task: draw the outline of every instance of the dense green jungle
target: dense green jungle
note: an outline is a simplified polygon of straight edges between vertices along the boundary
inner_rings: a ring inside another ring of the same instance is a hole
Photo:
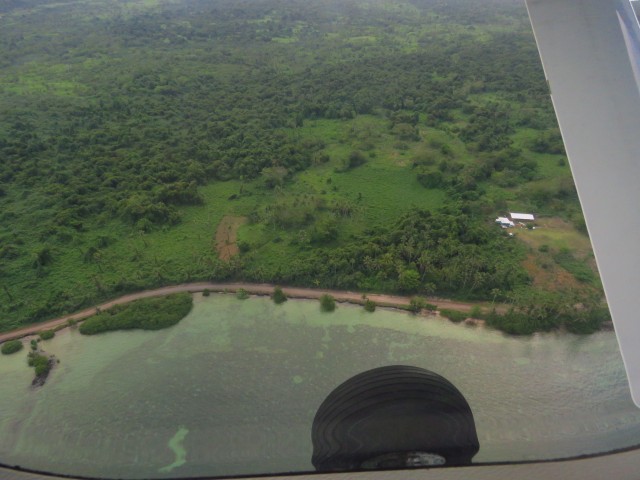
[[[600,281],[523,1],[509,0],[127,0],[7,0],[0,9],[0,331],[47,319],[130,291],[196,280],[231,280],[477,300],[507,304],[512,310],[492,323],[514,334],[565,326],[572,331],[593,331],[607,315]],[[493,220],[510,211],[536,213],[536,228],[501,229]]]

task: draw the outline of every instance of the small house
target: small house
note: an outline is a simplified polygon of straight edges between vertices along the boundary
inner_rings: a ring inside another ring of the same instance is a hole
[[[504,217],[499,217],[494,221],[497,223],[503,228],[515,227],[515,223],[508,218]]]

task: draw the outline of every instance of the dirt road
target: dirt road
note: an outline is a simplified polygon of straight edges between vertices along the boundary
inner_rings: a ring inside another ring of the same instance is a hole
[[[105,303],[75,313],[8,332],[0,333],[0,343],[8,340],[20,338],[31,335],[43,330],[47,330],[66,325],[69,319],[80,321],[94,315],[100,310],[106,310],[116,305],[125,304],[138,299],[165,295],[182,292],[200,292],[207,289],[213,292],[234,292],[241,288],[252,294],[261,295],[268,295],[272,293],[275,286],[271,284],[225,283],[213,283],[201,282],[175,285],[126,295]],[[339,302],[345,302],[361,304],[364,302],[361,293],[346,291],[289,287],[283,287],[283,291],[291,298],[317,299],[324,294],[330,294]],[[366,296],[378,305],[392,307],[400,307],[409,305],[410,297],[376,294],[370,294]],[[442,308],[468,312],[472,307],[484,304],[457,302],[439,298],[429,297],[428,301]]]

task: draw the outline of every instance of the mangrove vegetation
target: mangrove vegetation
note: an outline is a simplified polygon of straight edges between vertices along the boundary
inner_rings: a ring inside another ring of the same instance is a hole
[[[155,330],[167,328],[176,324],[190,312],[193,301],[190,293],[177,293],[163,297],[140,299],[124,305],[117,305],[109,309],[100,312],[81,323],[79,329],[80,333],[86,335],[92,335],[115,330],[127,330],[132,329]]]
[[[4,342],[0,348],[0,352],[4,355],[9,355],[15,353],[23,349],[23,343],[19,340],[12,340],[10,341]]]

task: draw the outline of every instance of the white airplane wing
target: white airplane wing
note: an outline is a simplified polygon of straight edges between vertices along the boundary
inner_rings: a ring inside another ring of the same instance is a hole
[[[560,127],[597,261],[629,380],[633,401],[640,407],[640,29],[629,0],[526,0],[527,6]]]

